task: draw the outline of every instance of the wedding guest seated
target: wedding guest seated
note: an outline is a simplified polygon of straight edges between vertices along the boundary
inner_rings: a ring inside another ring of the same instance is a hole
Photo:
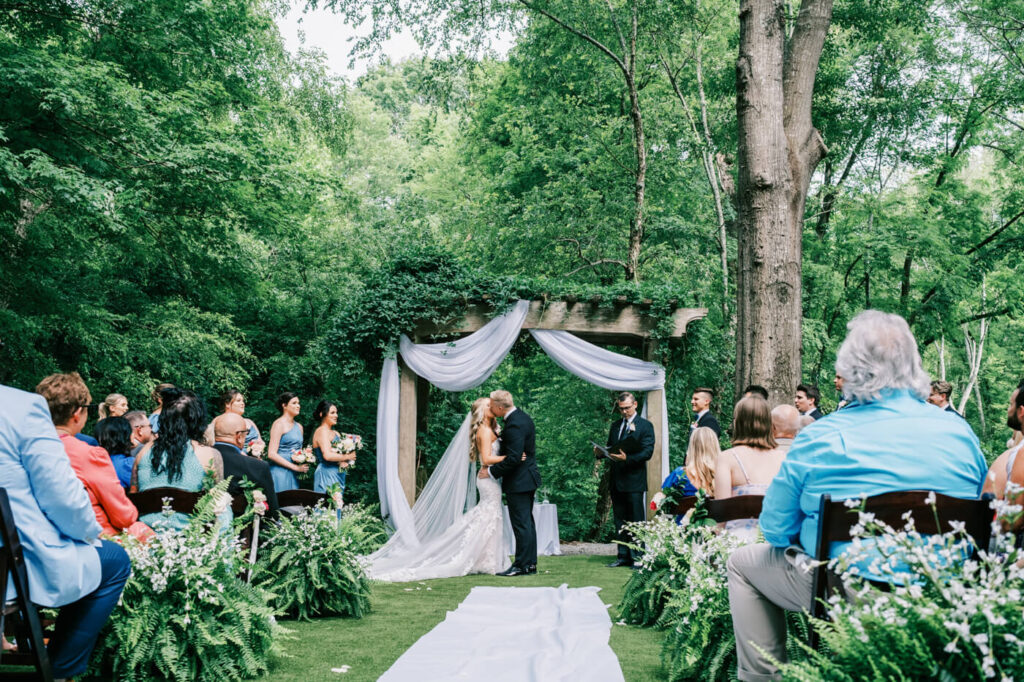
[[[784,610],[801,611],[809,608],[812,591],[812,574],[809,556],[814,554],[818,530],[818,512],[821,496],[826,493],[839,500],[903,490],[926,490],[961,498],[977,498],[987,469],[977,438],[964,420],[950,418],[924,402],[929,393],[929,378],[922,368],[916,342],[905,320],[896,315],[870,310],[857,315],[848,325],[849,332],[836,357],[836,372],[844,378],[843,392],[851,401],[846,407],[800,431],[765,497],[760,523],[766,542],[738,548],[728,561],[729,598],[738,654],[737,676],[741,680],[775,680],[778,671],[759,651],[786,662],[786,631]],[[844,551],[849,544],[836,543],[830,548],[833,558]],[[863,575],[872,575],[869,562],[860,568]]]
[[[159,421],[164,402],[163,392],[177,388],[173,384],[167,383],[161,383],[156,386],[151,394],[151,397],[157,406],[153,413],[150,414],[148,418],[152,429],[153,434],[158,434],[159,430]]]
[[[735,406],[732,430],[732,447],[719,455],[716,466],[714,483],[716,499],[727,499],[731,497],[745,495],[763,495],[778,471],[786,453],[778,449],[772,434],[771,412],[768,404],[760,395],[741,399]],[[753,540],[757,535],[758,519],[742,519],[728,522],[725,527],[728,532]]]
[[[786,404],[775,406],[771,411],[772,433],[778,449],[784,453],[788,452],[796,435],[803,427],[800,414],[796,407]]]
[[[743,397],[748,397],[758,395],[767,401],[770,397],[768,391],[765,387],[755,384],[750,384],[744,390]]]
[[[98,539],[104,531],[97,522],[88,493],[74,472],[53,424],[46,402],[41,397],[0,385],[0,487],[6,490],[23,551],[31,601],[39,607],[60,609],[47,649],[54,677],[63,680],[84,674],[97,638],[117,603],[131,571],[131,563],[124,549],[116,543]],[[10,581],[2,598],[5,602],[15,597],[15,585]],[[68,405],[60,408],[72,414],[81,408]]]
[[[98,446],[90,446],[75,437],[86,423],[87,417],[86,407],[92,399],[84,382],[77,372],[66,374],[54,374],[44,378],[36,388],[36,392],[46,398],[52,420],[73,470],[84,486],[92,504],[94,513],[104,535],[113,537],[125,531],[143,541],[153,534],[151,529],[139,520],[138,511],[128,498],[118,479],[118,475],[106,450]]]
[[[214,446],[222,457],[224,476],[231,479],[228,490],[233,497],[244,494],[242,481],[247,480],[254,484],[267,498],[269,516],[277,515],[278,502],[269,465],[264,461],[244,455],[243,449],[249,429],[244,419],[233,411],[222,415],[216,420],[215,441]]]
[[[1018,485],[1024,486],[1024,469],[1018,465],[1018,460],[1024,461],[1018,454],[1024,447],[1024,442],[1019,442],[1009,444],[1009,448],[999,456],[990,467],[984,484],[983,493],[993,493],[998,500],[1006,497],[1006,485],[1008,480],[1012,480]],[[1015,431],[1020,431],[1024,418],[1024,381],[1011,393],[1006,423],[1009,428]],[[1016,477],[1011,479],[1017,467]]]
[[[709,497],[713,496],[715,471],[720,450],[718,438],[714,431],[706,427],[698,427],[691,433],[684,465],[672,471],[662,484],[663,489],[674,488],[682,498],[696,495],[698,490],[704,490]]]
[[[124,416],[131,426],[132,430],[131,440],[132,444],[131,457],[136,457],[146,444],[151,442],[155,437],[150,423],[145,412],[140,410],[137,410],[126,413]]]
[[[215,448],[201,444],[207,422],[205,404],[191,391],[174,388],[163,390],[159,436],[142,450],[136,458],[132,488],[140,491],[160,487],[172,487],[195,492],[203,489],[205,476],[210,472],[215,483],[224,479],[222,456]],[[143,520],[157,528],[183,529],[189,522],[189,514],[174,512],[169,514],[153,513],[144,515]],[[223,530],[228,531],[232,518],[229,506],[219,518]]]
[[[128,420],[122,417],[109,417],[96,423],[95,432],[99,444],[108,454],[113,464],[119,481],[123,488],[129,488],[134,460],[130,453],[132,449],[131,439],[132,433],[132,428]]]
[[[120,417],[125,415],[128,411],[128,402],[126,397],[117,393],[113,393],[108,395],[98,407],[98,415],[101,420],[110,417]]]

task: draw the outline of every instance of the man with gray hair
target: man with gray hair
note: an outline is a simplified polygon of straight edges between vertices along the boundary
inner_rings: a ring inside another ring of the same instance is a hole
[[[778,449],[788,453],[794,439],[803,426],[801,414],[795,406],[787,404],[781,404],[772,409],[771,416],[773,436]],[[814,419],[810,418],[813,424]]]
[[[836,373],[844,378],[843,392],[851,404],[801,430],[765,496],[759,525],[767,542],[738,548],[728,561],[729,596],[738,654],[737,676],[741,680],[777,680],[778,672],[761,651],[780,661],[786,661],[784,610],[801,611],[812,606],[812,569],[809,556],[814,554],[818,530],[818,509],[823,493],[839,500],[903,490],[928,490],[959,498],[978,498],[987,468],[977,438],[965,421],[948,417],[924,402],[930,390],[929,376],[924,372],[915,340],[904,318],[868,309],[848,323],[848,335],[837,353]],[[863,576],[881,578],[872,571],[870,560],[856,564]],[[833,543],[831,556],[844,553],[850,543]]]

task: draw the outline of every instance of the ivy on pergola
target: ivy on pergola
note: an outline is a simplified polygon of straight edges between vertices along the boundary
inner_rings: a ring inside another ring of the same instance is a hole
[[[537,329],[566,331],[596,345],[615,345],[641,348],[643,359],[651,361],[656,357],[660,343],[680,339],[685,333],[689,322],[706,316],[707,308],[680,308],[673,306],[668,316],[654,312],[650,299],[632,305],[624,295],[607,302],[598,295],[584,301],[570,295],[558,300],[532,300],[522,330]],[[399,479],[410,505],[415,501],[417,468],[416,433],[425,429],[425,418],[430,385],[400,361],[399,436]],[[468,301],[462,310],[452,312],[444,322],[422,320],[408,335],[414,343],[453,340],[477,331],[491,319],[497,310],[488,300]],[[660,467],[663,445],[660,431],[656,429],[655,452],[647,466],[647,485],[650,496],[661,489],[662,475]],[[665,406],[663,389],[647,393],[648,418],[658,424]]]

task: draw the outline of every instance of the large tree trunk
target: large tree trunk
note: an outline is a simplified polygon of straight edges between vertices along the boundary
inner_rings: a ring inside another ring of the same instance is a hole
[[[633,128],[636,157],[636,168],[634,190],[634,214],[630,227],[627,263],[625,270],[625,277],[628,282],[638,279],[639,262],[645,227],[644,214],[646,173],[647,169],[647,154],[643,123],[637,87],[633,75],[629,74],[627,78],[631,108],[630,116]]]
[[[772,403],[789,402],[801,375],[801,353],[802,293],[801,288],[803,215],[811,174],[827,150],[811,121],[811,100],[818,63],[831,16],[832,0],[804,0],[787,46],[784,5],[781,0],[741,0],[739,56],[737,62],[738,171],[737,366],[737,393],[748,383],[760,383],[768,389]]]

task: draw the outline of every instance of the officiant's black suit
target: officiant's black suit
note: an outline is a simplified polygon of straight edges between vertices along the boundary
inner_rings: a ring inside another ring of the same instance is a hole
[[[502,489],[505,495],[516,545],[515,559],[512,566],[524,572],[535,567],[537,563],[537,538],[533,513],[534,495],[541,482],[539,471],[536,462],[534,421],[524,412],[517,408],[504,416],[504,426],[501,433],[499,454],[506,459],[490,467],[489,473],[493,478],[501,480]],[[525,452],[526,460],[521,458]]]
[[[653,454],[655,443],[655,432],[651,422],[636,415],[630,425],[625,419],[615,421],[611,426],[607,445],[609,452],[616,452],[620,450],[626,454],[626,461],[608,461],[610,469],[610,484],[614,523],[619,541],[632,541],[621,532],[624,523],[645,520],[644,494],[647,488],[646,464]],[[623,545],[618,545],[618,560],[631,564],[636,558],[636,553]]]

